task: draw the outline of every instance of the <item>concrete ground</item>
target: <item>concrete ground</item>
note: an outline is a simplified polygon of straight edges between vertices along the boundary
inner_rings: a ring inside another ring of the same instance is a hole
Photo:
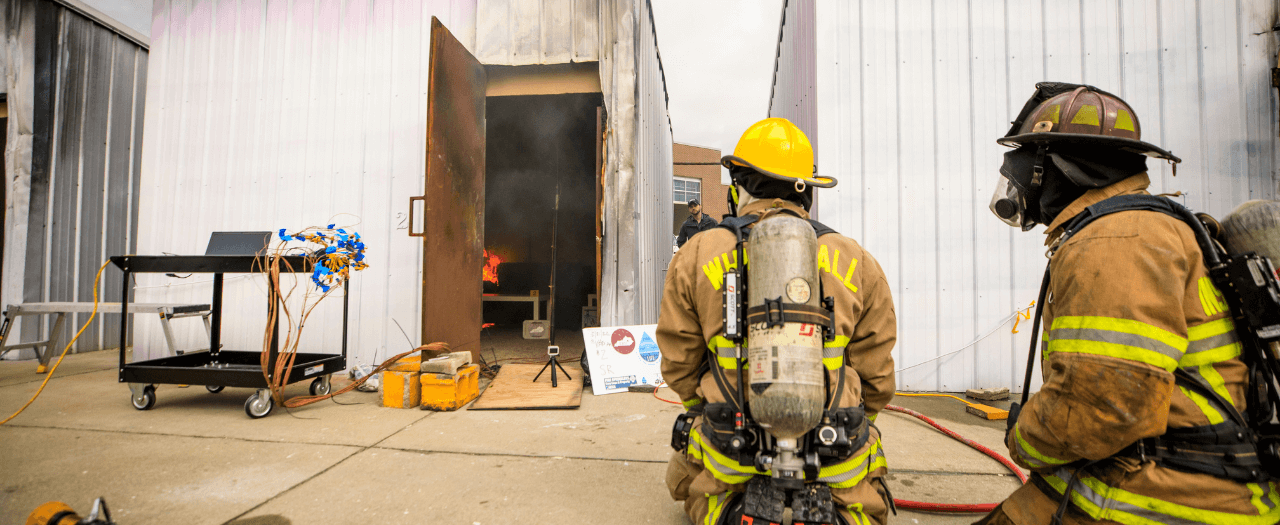
[[[353,392],[328,401],[288,411],[279,408],[265,419],[249,419],[242,407],[251,390],[230,388],[213,395],[200,386],[160,385],[154,409],[138,412],[129,403],[129,389],[117,382],[116,351],[69,355],[41,395],[24,413],[0,428],[0,523],[21,523],[38,504],[59,499],[86,515],[94,498],[104,496],[117,523],[124,525],[178,521],[193,524],[414,523],[471,524],[557,523],[682,524],[688,522],[663,485],[672,421],[681,408],[638,392],[593,396],[587,388],[577,410],[431,412],[380,407],[380,394]],[[999,464],[913,418],[887,412],[879,418],[891,471],[889,485],[897,499],[953,503],[996,502],[1015,489],[1019,482]],[[893,403],[922,412],[963,435],[1001,452],[1004,423],[983,421],[964,413],[964,405],[950,399],[897,397]],[[36,374],[34,361],[4,361],[0,363],[0,417],[8,417],[35,394],[45,376]],[[508,329],[486,336],[487,360],[537,359],[546,342],[525,342]],[[970,524],[977,515],[950,516],[901,510],[891,523]],[[560,342],[566,357],[581,353],[581,335],[562,332]],[[289,395],[305,395],[305,382],[288,388]],[[658,394],[674,398],[665,388]]]

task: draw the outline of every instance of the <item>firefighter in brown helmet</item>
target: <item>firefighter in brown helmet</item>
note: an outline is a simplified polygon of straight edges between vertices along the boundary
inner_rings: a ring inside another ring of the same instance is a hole
[[[682,441],[675,438],[666,481],[673,499],[683,502],[686,513],[695,524],[740,524],[750,485],[771,476],[746,454],[732,452],[734,410],[728,407],[738,399],[760,395],[757,383],[739,390],[741,367],[734,343],[724,337],[724,276],[738,265],[737,234],[729,228],[736,223],[761,227],[771,214],[787,214],[807,220],[814,187],[834,187],[834,178],[815,175],[812,146],[799,128],[785,119],[769,118],[747,128],[732,154],[721,159],[735,181],[729,196],[731,210],[737,214],[719,226],[695,236],[674,256],[666,278],[656,335],[662,355],[661,373],[688,410]],[[862,438],[842,454],[822,458],[821,467],[804,487],[829,491],[825,501],[835,504],[831,521],[862,525],[886,523],[891,498],[883,484],[885,461],[877,430],[869,424],[892,397],[895,387],[891,352],[896,340],[896,319],[888,284],[876,260],[853,240],[815,224],[818,275],[824,295],[834,297],[834,337],[822,344],[820,364],[814,362],[816,377],[825,377],[841,410],[856,411]]]
[[[1039,392],[1011,412],[1006,440],[1012,459],[1033,472],[1030,480],[978,524],[1273,524],[1280,521],[1280,499],[1275,484],[1259,473],[1255,456],[1220,452],[1240,446],[1234,415],[1246,410],[1247,372],[1229,311],[1210,279],[1192,229],[1181,220],[1157,211],[1132,209],[1101,215],[1083,228],[1078,220],[1132,195],[1148,195],[1147,157],[1179,163],[1171,153],[1141,140],[1141,125],[1132,108],[1118,97],[1090,86],[1042,82],[1000,144],[1014,148],[1006,154],[990,209],[1003,221],[1024,231],[1045,224],[1050,253],[1040,358],[1044,383]]]

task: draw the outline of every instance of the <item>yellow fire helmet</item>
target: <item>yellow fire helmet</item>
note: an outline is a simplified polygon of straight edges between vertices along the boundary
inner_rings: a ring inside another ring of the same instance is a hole
[[[752,125],[744,132],[736,146],[733,155],[722,156],[721,163],[728,169],[735,165],[750,168],[762,174],[772,178],[796,183],[799,192],[806,185],[828,189],[838,184],[834,177],[817,175],[812,145],[804,133],[789,120],[782,118],[767,118]]]

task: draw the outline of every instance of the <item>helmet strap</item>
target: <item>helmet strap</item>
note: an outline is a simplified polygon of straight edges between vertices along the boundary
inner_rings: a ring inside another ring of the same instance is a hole
[[[1038,148],[1033,166],[1033,175],[1030,184],[1031,193],[1035,193],[1038,188],[1042,185],[1044,176],[1044,162],[1047,155],[1048,144],[1041,144]]]

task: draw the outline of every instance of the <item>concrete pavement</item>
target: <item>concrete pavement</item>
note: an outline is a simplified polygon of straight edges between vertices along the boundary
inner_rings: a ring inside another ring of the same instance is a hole
[[[202,387],[159,386],[156,407],[146,412],[131,408],[128,389],[117,382],[115,351],[69,355],[44,392],[26,412],[0,428],[0,523],[19,523],[41,502],[60,499],[85,514],[95,497],[104,496],[117,522],[127,525],[173,521],[195,524],[409,523],[484,524],[531,523],[687,523],[677,504],[671,501],[662,482],[669,450],[670,424],[680,408],[643,394],[584,395],[578,410],[428,412],[382,408],[379,394],[355,392],[288,412],[279,407],[267,419],[251,420],[242,407],[251,390],[231,388],[212,395]],[[1019,485],[998,463],[902,414],[885,413],[879,419],[892,472],[889,485],[898,499],[954,503],[994,502]],[[1003,422],[986,422],[963,413],[963,405],[953,400],[898,397],[894,403],[921,411],[968,437],[1002,452]],[[2,361],[0,371],[0,418],[15,412],[35,392],[44,376],[34,374],[35,362]],[[948,516],[902,511],[891,523],[970,524],[977,516]],[[289,395],[305,394],[306,383],[289,387]]]

